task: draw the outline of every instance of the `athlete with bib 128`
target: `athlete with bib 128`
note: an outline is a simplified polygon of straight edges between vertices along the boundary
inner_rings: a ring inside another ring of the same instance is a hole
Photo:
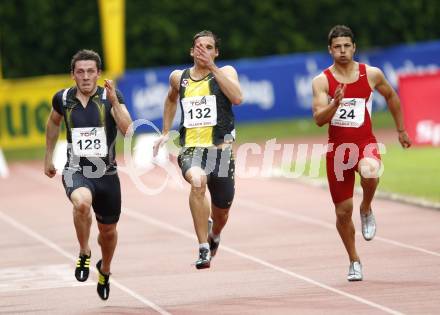
[[[350,264],[347,280],[352,281],[359,281],[363,279],[362,268],[355,246],[355,230],[352,219],[353,205],[353,194],[356,170],[360,175],[360,180],[363,191],[363,197],[360,207],[360,212],[362,227],[362,233],[365,240],[372,240],[376,231],[376,224],[371,205],[379,180],[380,173],[382,169],[378,143],[372,131],[371,114],[372,95],[375,88],[384,97],[394,120],[399,141],[404,148],[408,148],[411,144],[404,127],[399,98],[380,69],[356,62],[353,58],[356,47],[353,33],[349,27],[338,25],[331,29],[328,36],[328,50],[333,59],[333,64],[313,79],[312,85],[313,91],[313,118],[319,127],[329,123],[329,146],[326,158],[327,174],[330,192],[335,206],[336,218],[336,226],[350,259]]]
[[[111,262],[117,242],[117,232],[116,227],[121,211],[121,192],[119,179],[116,171],[115,150],[115,142],[118,128],[125,136],[132,122],[124,103],[122,95],[115,89],[114,84],[111,80],[105,80],[104,87],[97,86],[97,81],[101,73],[101,58],[96,52],[89,50],[81,50],[73,56],[71,63],[71,75],[77,86],[58,91],[53,98],[52,109],[47,123],[46,140],[45,174],[52,179],[56,173],[52,157],[59,132],[61,122],[63,118],[66,126],[68,147],[67,154],[67,162],[63,171],[63,184],[67,195],[73,205],[73,214],[75,230],[80,247],[80,251],[75,270],[75,277],[82,282],[88,279],[91,255],[89,240],[92,218],[89,207],[93,206],[99,230],[98,241],[101,248],[102,258],[96,265],[99,272],[99,278],[97,288],[99,296],[104,300],[108,299],[110,289],[109,285],[110,267]]]
[[[189,204],[199,245],[199,256],[195,264],[197,269],[209,268],[211,259],[216,254],[220,240],[220,234],[227,221],[235,190],[234,172],[235,168],[231,145],[235,137],[234,120],[232,105],[241,103],[242,95],[237,73],[232,66],[217,67],[214,62],[219,53],[217,36],[209,31],[203,31],[196,34],[193,38],[193,44],[190,52],[195,64],[190,68],[183,70],[175,70],[170,75],[170,87],[164,104],[163,133],[154,144],[154,156],[160,147],[169,139],[169,133],[175,114],[178,99],[182,110],[180,129],[180,143],[182,148],[178,158],[178,162],[185,180],[191,185]],[[207,186],[211,197],[211,207],[205,195]]]

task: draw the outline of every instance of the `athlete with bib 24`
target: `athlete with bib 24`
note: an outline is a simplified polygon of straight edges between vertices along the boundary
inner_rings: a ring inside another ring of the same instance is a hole
[[[353,58],[356,47],[353,33],[349,27],[338,25],[331,29],[328,36],[328,50],[333,59],[333,64],[313,79],[312,85],[313,91],[313,114],[318,127],[329,123],[329,147],[326,158],[327,174],[331,196],[335,206],[336,218],[336,226],[350,259],[350,264],[347,280],[352,281],[359,281],[363,279],[362,266],[355,247],[355,230],[352,219],[353,205],[353,193],[355,178],[355,170],[359,173],[361,186],[363,190],[363,198],[360,205],[360,212],[362,227],[362,233],[365,240],[372,240],[376,231],[376,224],[371,205],[379,180],[381,168],[381,162],[378,145],[372,130],[371,115],[372,93],[375,88],[384,97],[394,120],[399,141],[403,148],[408,148],[411,144],[404,127],[400,105],[400,100],[380,69],[356,62]]]
[[[235,137],[234,120],[232,105],[241,103],[242,95],[237,73],[232,66],[217,67],[214,62],[219,53],[217,36],[209,31],[203,31],[196,34],[193,38],[193,43],[190,53],[194,61],[193,67],[183,70],[174,70],[170,76],[170,85],[164,107],[163,132],[154,145],[154,154],[156,155],[160,146],[164,144],[169,138],[169,133],[175,114],[178,99],[182,110],[180,129],[180,142],[182,149],[178,158],[178,162],[185,180],[191,185],[189,204],[199,245],[199,257],[195,264],[197,269],[209,268],[211,258],[216,254],[220,240],[220,234],[227,221],[235,190],[234,174],[235,166],[231,145]],[[208,187],[211,197],[211,208],[205,196],[206,186]]]
[[[67,155],[67,162],[63,171],[63,184],[67,195],[73,205],[73,216],[76,233],[80,247],[80,251],[75,270],[75,276],[77,280],[82,282],[88,280],[91,252],[89,245],[89,238],[92,219],[90,207],[93,206],[99,231],[98,242],[101,248],[102,259],[98,261],[96,266],[99,272],[97,291],[100,297],[104,300],[108,299],[110,289],[109,285],[110,267],[111,262],[117,242],[117,232],[116,227],[121,211],[121,193],[120,184],[116,169],[115,154],[115,143],[117,132],[117,128],[125,135],[132,122],[120,92],[115,89],[114,84],[111,80],[105,80],[104,87],[97,86],[97,81],[101,73],[101,58],[96,52],[89,50],[80,50],[73,57],[71,63],[71,75],[77,86],[62,90],[54,95],[52,103],[53,107],[47,123],[46,140],[45,174],[52,179],[56,173],[53,163],[53,154],[55,145],[58,138],[61,122],[63,118],[66,126],[68,146]]]

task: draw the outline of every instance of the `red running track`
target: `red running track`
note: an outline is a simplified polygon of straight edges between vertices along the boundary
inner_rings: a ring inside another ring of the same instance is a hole
[[[221,246],[209,270],[196,270],[193,264],[197,255],[197,244],[188,205],[188,187],[169,182],[159,194],[149,196],[142,193],[124,172],[120,172],[123,197],[123,213],[118,227],[119,241],[112,267],[111,292],[109,300],[103,303],[96,294],[96,274],[92,275],[86,284],[76,282],[73,275],[74,264],[78,250],[71,214],[71,207],[64,193],[59,176],[51,180],[43,175],[41,162],[10,164],[10,179],[0,181],[0,250],[0,313],[63,314],[324,314],[437,314],[440,307],[440,243],[438,239],[440,211],[383,200],[376,200],[373,205],[378,223],[378,234],[372,242],[366,242],[357,234],[357,245],[364,268],[364,282],[347,283],[348,259],[334,225],[335,218],[328,191],[293,180],[265,178],[237,179],[237,191],[229,222],[222,235]],[[154,170],[142,176],[142,183],[149,188],[158,187],[165,182],[166,174],[160,170]],[[96,241],[97,229],[94,222],[91,235],[92,265],[100,258]],[[358,232],[360,226],[359,213],[355,210],[354,219]],[[355,208],[359,205],[360,197],[355,195]]]

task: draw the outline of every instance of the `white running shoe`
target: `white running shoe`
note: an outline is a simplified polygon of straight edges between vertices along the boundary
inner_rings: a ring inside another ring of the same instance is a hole
[[[362,234],[365,240],[369,241],[373,239],[376,233],[376,223],[374,215],[371,209],[369,213],[365,215],[361,213]]]
[[[348,281],[361,281],[363,280],[362,267],[361,263],[358,261],[352,261],[350,264],[348,273],[347,278]]]

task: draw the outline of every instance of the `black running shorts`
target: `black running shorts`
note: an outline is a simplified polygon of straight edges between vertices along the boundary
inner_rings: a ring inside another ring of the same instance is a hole
[[[121,211],[121,191],[119,178],[117,173],[105,175],[99,178],[87,178],[80,172],[74,172],[74,173],[64,170],[62,178],[64,188],[69,199],[73,191],[81,187],[86,187],[92,192],[92,205],[97,221],[103,224],[109,224],[118,223]]]
[[[207,148],[201,147],[183,147],[178,157],[178,163],[184,177],[187,171],[192,167],[199,167],[204,171],[207,176],[207,184],[211,197],[211,201],[216,207],[224,209],[230,209],[235,193],[235,161],[231,147],[222,149],[214,147]]]

